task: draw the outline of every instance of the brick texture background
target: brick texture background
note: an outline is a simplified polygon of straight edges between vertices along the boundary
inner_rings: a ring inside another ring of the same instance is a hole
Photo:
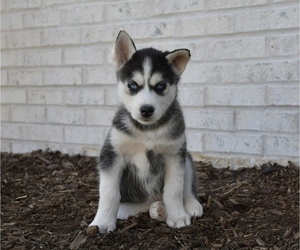
[[[1,0],[1,39],[2,59],[1,82],[1,151],[26,152],[40,148],[92,155],[98,155],[112,119],[117,102],[116,95],[116,79],[112,63],[112,45],[120,28],[125,29],[135,41],[138,48],[151,46],[164,50],[171,50],[182,47],[191,49],[192,58],[182,78],[179,95],[186,119],[188,146],[196,158],[212,160],[215,166],[252,166],[270,160],[299,162],[299,4],[297,0],[173,0],[98,1],[92,0]]]

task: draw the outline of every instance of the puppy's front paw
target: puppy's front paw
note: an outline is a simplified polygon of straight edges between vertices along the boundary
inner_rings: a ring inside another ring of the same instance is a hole
[[[198,200],[194,198],[190,198],[185,201],[185,208],[187,212],[190,216],[199,217],[201,217],[203,214],[203,208],[199,201]]]
[[[108,224],[102,224],[98,225],[100,234],[104,234],[114,231],[116,228],[116,224],[114,223],[110,223]]]
[[[185,213],[180,214],[182,215],[176,216],[167,216],[167,218],[166,222],[169,227],[178,228],[190,225],[191,224],[190,219],[190,215],[189,215]]]
[[[98,222],[93,221],[89,226],[89,227],[94,226],[98,226],[100,234],[105,234],[115,230],[116,228],[116,224],[113,222],[106,222],[102,221]]]

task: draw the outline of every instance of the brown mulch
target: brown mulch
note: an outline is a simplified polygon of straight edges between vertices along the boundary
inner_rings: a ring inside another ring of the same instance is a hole
[[[269,163],[262,166],[234,171],[227,169],[215,169],[209,164],[200,162],[196,163],[199,180],[199,198],[204,208],[204,216],[193,220],[192,225],[181,229],[174,229],[167,227],[165,223],[153,220],[145,213],[117,222],[117,231],[101,236],[92,229],[86,230],[97,210],[98,196],[98,185],[95,158],[78,155],[70,156],[58,152],[36,151],[28,154],[1,154],[1,249],[8,249],[187,249],[299,249],[299,168],[290,163],[288,167]]]

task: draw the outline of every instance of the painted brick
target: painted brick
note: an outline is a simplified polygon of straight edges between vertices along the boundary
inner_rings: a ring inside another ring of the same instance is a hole
[[[202,133],[197,132],[192,130],[188,130],[186,131],[187,145],[187,149],[191,152],[202,152],[203,150],[202,135],[203,137]]]
[[[108,128],[104,128],[86,127],[81,127],[78,126],[74,127],[65,127],[65,142],[70,143],[86,144],[90,144],[101,145],[103,142],[105,138],[108,131]]]
[[[56,26],[60,25],[61,20],[60,22],[61,17],[60,12],[59,10],[49,10],[45,11],[41,11],[29,13],[25,13],[24,16],[24,23],[25,27],[30,27],[28,28],[35,27],[47,27]]]
[[[117,3],[109,2],[111,3],[105,5],[105,9],[104,11],[105,15],[105,19],[109,21],[114,20],[125,20],[139,18],[145,18],[149,17],[153,15],[153,11],[149,11],[149,10],[153,10],[153,5],[154,1],[140,1],[132,2],[134,1],[130,1],[122,3]]]
[[[243,58],[251,58],[266,57],[266,38],[255,38],[253,39],[246,39],[217,41],[211,40],[203,41],[198,44],[193,46],[192,53],[192,60],[213,60]]]
[[[232,130],[233,128],[233,112],[231,111],[221,111],[201,109],[191,108],[184,108],[184,115],[186,119],[186,124],[187,128],[209,129],[226,130]]]
[[[295,55],[298,53],[299,47],[299,35],[294,35],[292,36],[269,37],[270,47],[270,55],[275,56],[280,56]]]
[[[11,144],[12,152],[27,153],[31,152],[35,150],[39,150],[40,149],[45,150],[51,147],[48,147],[46,143],[40,142],[34,141],[36,142],[25,141],[27,142],[21,141],[12,141]],[[54,151],[55,150],[51,148],[51,150],[52,150]]]
[[[3,32],[2,31],[1,38],[1,49],[3,50],[7,48],[6,43],[6,34]]]
[[[66,154],[74,155],[79,154],[83,155],[87,155],[86,151],[87,151],[86,149],[90,147],[91,148],[95,148],[92,146],[82,145],[76,144],[78,145],[73,144],[61,143],[49,143],[45,146],[47,146],[47,148],[51,148],[54,151],[58,150],[59,151]],[[99,156],[99,154],[100,150],[98,150],[97,156]],[[92,156],[91,154],[90,156]]]
[[[251,6],[264,5],[268,4],[268,0],[259,0],[249,1],[241,0],[229,1],[219,0],[215,0],[213,1],[208,1],[207,4],[207,8],[210,9],[222,9],[231,8],[246,7]]]
[[[240,69],[235,72],[235,82],[265,82],[298,80],[299,76],[299,65],[298,61],[288,60],[290,61],[274,62],[268,62],[246,63],[238,64],[234,67]]]
[[[9,141],[1,140],[1,152],[12,152],[11,149],[11,145],[10,147],[11,143]],[[17,151],[12,151],[15,152],[19,152]]]
[[[7,70],[5,70],[1,69],[1,85],[4,86],[2,85],[7,85],[8,83],[8,75]]]
[[[179,0],[170,1],[170,2],[162,0],[156,0],[155,2],[154,9],[154,13],[157,14],[168,14],[182,12],[196,11],[200,11],[205,9],[205,1],[203,0],[189,0],[185,1]]]
[[[294,28],[298,27],[298,23],[299,9],[295,7],[280,9],[275,9],[257,12],[241,12],[237,13],[235,17],[236,22],[235,31],[240,32],[253,31],[262,30],[275,29],[290,28]]]
[[[271,156],[276,156],[295,157],[299,158],[299,137],[297,136],[266,136],[266,145],[265,149],[266,151],[266,155]]]
[[[178,96],[181,105],[188,106],[203,106],[204,104],[204,88],[192,87],[188,88],[183,87],[179,87]]]
[[[25,89],[5,88],[2,87],[1,90],[1,104],[13,104],[26,103],[26,93]]]
[[[30,0],[24,1],[14,0],[10,0],[6,2],[7,6],[7,9],[11,10],[26,9],[37,8],[41,6],[42,4],[42,0]]]
[[[92,43],[111,42],[113,42],[117,35],[120,29],[120,26],[105,27],[99,26],[93,26],[89,27],[85,27],[83,30],[82,28],[82,42],[87,44]]]
[[[116,73],[115,72],[113,66],[101,66],[103,67],[91,68],[86,68],[83,70],[84,78],[84,83],[88,85],[101,84],[106,84],[117,83]]]
[[[210,16],[200,17],[185,19],[181,19],[179,25],[178,30],[179,28],[179,36],[181,37],[194,36],[206,35],[217,34],[228,34],[233,33],[233,20],[232,15],[221,15],[219,16]]]
[[[274,3],[289,2],[297,2],[298,4],[298,0],[273,0]]]
[[[265,102],[265,87],[232,87],[228,88],[224,87],[207,87],[205,94],[205,104],[215,106],[264,106]]]
[[[115,106],[119,103],[118,102],[117,85],[113,85],[115,86],[107,87],[104,89],[104,98],[105,102],[104,100],[105,105],[108,105]]]
[[[235,29],[234,27],[235,32],[244,32],[251,31],[262,30],[263,28],[263,26],[261,18],[261,12],[256,11],[254,12],[240,12],[238,13],[234,16],[235,20]]]
[[[263,29],[272,29],[293,28],[298,28],[299,26],[299,7],[288,7],[290,8],[279,9],[275,9],[269,10],[262,12],[262,15]]]
[[[58,90],[40,89],[30,89],[26,92],[28,92],[28,103],[31,104],[64,104],[64,91],[62,90]]]
[[[298,125],[299,113],[295,112],[286,111],[286,112],[276,110],[272,111],[266,110],[245,110],[241,111],[236,111],[236,118],[237,126],[238,130],[249,130],[262,131],[285,132],[298,132]]]
[[[25,106],[15,106],[11,107],[11,121],[14,122],[24,122],[41,123],[45,123],[46,119],[46,115],[45,108],[41,107]]]
[[[66,45],[79,44],[81,40],[81,30],[78,28],[74,28],[76,29],[62,30],[58,29],[52,30],[45,30],[43,33],[42,37],[43,41],[43,45]]]
[[[11,32],[6,34],[6,40],[7,38],[6,44],[7,48],[19,48],[32,47],[36,47],[41,45],[41,32],[37,30],[33,30],[29,31],[23,31]]]
[[[25,51],[25,65],[28,66],[56,65],[61,65],[62,63],[62,50],[60,49],[55,49],[39,50],[35,50],[37,49],[33,50]]]
[[[231,64],[219,64],[215,63],[217,64],[192,64],[188,65],[183,75],[182,76],[182,82],[185,83],[218,83],[218,84],[222,83],[233,82],[233,65]]]
[[[8,77],[9,85],[23,85],[21,86],[31,85],[33,86],[42,85],[43,81],[42,71],[36,70],[9,70],[8,73]]]
[[[1,2],[1,11],[7,10],[6,9],[6,1],[4,0],[2,1]]]
[[[268,87],[267,91],[268,101],[268,105],[285,105],[298,106],[299,104],[299,87]]]
[[[65,49],[64,52],[64,63],[67,64],[81,64],[79,65],[86,64],[102,64],[104,60],[104,54],[102,49],[98,48],[85,48],[79,47],[81,48],[75,48]]]
[[[203,139],[204,141],[204,150],[210,152],[232,153],[255,154],[262,154],[262,137],[253,135],[221,134],[212,133],[210,134],[205,134]]]
[[[45,70],[44,75],[44,85],[80,85],[82,84],[81,73],[81,68],[57,68],[55,69],[49,69]]]
[[[33,140],[45,142],[63,142],[63,127],[59,126],[49,125],[34,125],[30,124],[32,125],[27,125],[23,127],[24,132],[26,135],[26,140]]]
[[[86,110],[86,124],[89,125],[94,125],[111,126],[113,118],[115,114],[116,110],[114,107],[104,107],[98,108],[98,106],[95,110],[95,108],[90,108]]]
[[[47,146],[47,148],[51,148],[52,151],[56,151],[57,150],[63,153],[73,155],[80,154],[84,154],[84,145],[78,145],[62,143],[49,143],[45,146]]]
[[[65,124],[76,124],[74,125],[84,124],[84,110],[81,108],[58,107],[57,107],[48,107],[47,110],[47,121],[48,123]]]
[[[66,4],[79,3],[83,1],[81,0],[43,0],[43,2],[44,6],[49,7],[47,6],[61,5]]]
[[[17,124],[11,123],[2,123],[1,126],[1,138],[6,139],[11,139],[22,140],[26,139],[24,131],[23,126]]]
[[[164,38],[174,37],[176,31],[175,20],[170,19],[168,22],[162,21],[148,22],[144,23],[142,22],[132,23],[126,24],[124,29],[129,31],[131,36],[136,38],[137,39],[142,39],[149,38],[153,39]],[[115,39],[116,35],[112,38]]]
[[[158,21],[152,22],[136,22],[123,24],[122,26],[118,25],[94,27],[85,27],[82,31],[82,37],[83,43],[87,43],[110,42],[114,42],[121,28],[127,31],[130,35],[136,39],[154,38],[173,37],[175,36],[175,21],[171,20],[167,22],[163,21],[156,22]]]
[[[1,17],[1,27],[3,31],[8,30],[21,29],[23,26],[23,13],[21,12],[17,12],[19,13],[2,14]]]
[[[103,6],[101,5],[98,6],[96,5],[92,6],[75,6],[72,8],[65,10],[63,15],[65,23],[70,24],[91,23],[95,23],[103,21]]]
[[[6,105],[1,105],[1,122],[4,121],[9,121],[10,119],[10,107]]]
[[[270,80],[269,78],[271,63],[263,62],[258,62],[256,63],[244,63],[236,65],[236,66],[239,70],[235,72],[235,80],[238,82],[266,82]]]
[[[101,151],[101,146],[95,145],[87,145],[77,144],[57,143],[47,143],[46,146],[46,148],[51,148],[52,151],[56,151],[57,150],[63,153],[73,155],[78,154],[92,156],[99,157],[100,149]]]
[[[269,76],[270,81],[298,81],[299,79],[299,60],[288,60],[281,62],[277,62],[270,65],[270,69]]]
[[[67,104],[78,105],[103,105],[104,103],[104,90],[101,88],[96,88],[94,89],[75,89],[67,91],[66,92],[66,102]]]
[[[19,50],[17,51],[3,51],[1,54],[1,61],[2,67],[17,66],[23,66],[24,64],[24,55],[23,51],[19,51]]]
[[[95,157],[99,157],[99,153],[101,150],[102,146],[92,145],[86,145],[88,146],[84,146],[83,150],[83,154],[86,155],[90,155]]]

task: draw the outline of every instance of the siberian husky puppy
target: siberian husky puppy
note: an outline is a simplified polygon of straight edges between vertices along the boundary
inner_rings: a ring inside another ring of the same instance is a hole
[[[177,86],[181,75],[184,71],[190,58],[190,52],[186,49],[180,49],[169,52],[164,52],[151,48],[137,50],[134,43],[125,31],[120,31],[115,42],[113,59],[118,81],[118,92],[120,104],[112,122],[112,125],[102,148],[99,165],[100,177],[99,187],[100,195],[98,210],[95,217],[90,226],[98,226],[101,234],[116,230],[116,219],[125,219],[140,212],[149,211],[152,218],[165,221],[168,226],[178,228],[189,225],[192,216],[202,216],[204,210],[197,199],[196,180],[192,159],[186,148],[185,125],[183,115],[177,99]]]

